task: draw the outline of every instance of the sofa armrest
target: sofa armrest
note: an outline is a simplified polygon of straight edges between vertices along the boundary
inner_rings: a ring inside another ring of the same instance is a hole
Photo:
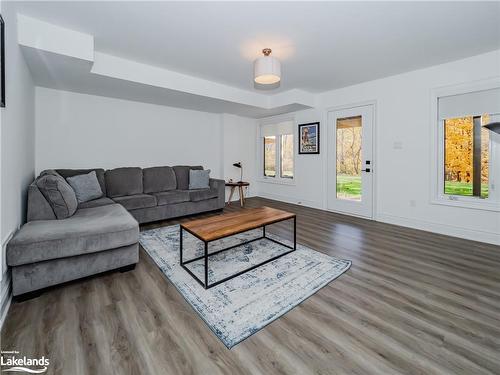
[[[225,204],[225,181],[221,179],[216,179],[210,178],[209,184],[211,189],[216,189],[218,193],[218,208],[224,208]]]

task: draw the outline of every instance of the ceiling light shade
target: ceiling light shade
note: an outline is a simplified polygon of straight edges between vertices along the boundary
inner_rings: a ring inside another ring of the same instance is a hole
[[[281,66],[280,61],[270,55],[273,50],[266,48],[261,52],[265,55],[254,61],[254,81],[259,84],[275,84],[281,80]]]

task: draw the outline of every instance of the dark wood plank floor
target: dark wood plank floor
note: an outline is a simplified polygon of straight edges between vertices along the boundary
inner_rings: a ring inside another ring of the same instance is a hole
[[[247,200],[249,207],[267,205],[297,213],[298,242],[333,256],[353,260],[353,265],[349,271],[285,315],[231,350],[226,349],[142,250],[138,267],[132,273],[113,273],[53,289],[38,298],[11,306],[1,337],[2,348],[19,351],[28,356],[46,355],[52,361],[48,373],[63,374],[385,374],[500,374],[500,247],[493,246],[258,198]],[[179,221],[169,221],[144,227],[172,224]]]

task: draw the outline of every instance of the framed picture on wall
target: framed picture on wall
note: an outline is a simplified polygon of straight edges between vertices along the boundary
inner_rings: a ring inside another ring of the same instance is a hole
[[[299,154],[320,154],[320,122],[313,122],[315,123],[299,124]]]
[[[5,26],[4,21],[1,15],[0,16],[0,72],[0,107],[5,107],[5,101],[6,103],[5,96]]]

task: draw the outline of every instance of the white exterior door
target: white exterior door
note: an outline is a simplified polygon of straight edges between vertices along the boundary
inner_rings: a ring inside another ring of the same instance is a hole
[[[331,210],[368,218],[373,218],[373,183],[374,179],[373,144],[374,109],[372,104],[352,108],[332,111],[328,113],[328,189],[327,208]]]

